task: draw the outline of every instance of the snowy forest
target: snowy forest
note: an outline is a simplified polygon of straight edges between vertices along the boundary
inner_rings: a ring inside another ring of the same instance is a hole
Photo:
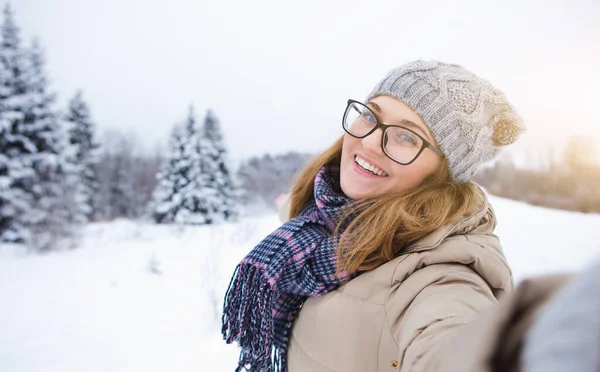
[[[294,152],[282,155],[254,157],[243,162],[236,173],[228,162],[226,143],[216,114],[209,110],[203,115],[198,115],[191,104],[184,120],[180,120],[173,127],[166,152],[158,150],[153,154],[136,151],[137,139],[116,131],[109,131],[99,136],[90,107],[82,91],[75,92],[65,108],[58,107],[45,69],[44,50],[39,39],[28,44],[21,40],[20,30],[11,7],[4,7],[1,29],[0,64],[0,243],[22,243],[38,252],[76,244],[76,237],[82,226],[89,222],[108,221],[118,218],[147,219],[160,224],[179,224],[204,225],[236,220],[244,210],[274,209],[273,199],[288,189],[293,175],[310,156]]]

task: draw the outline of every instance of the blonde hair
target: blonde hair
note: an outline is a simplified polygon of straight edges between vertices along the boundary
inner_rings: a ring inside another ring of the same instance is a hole
[[[473,213],[482,205],[482,191],[473,183],[453,183],[445,159],[438,170],[430,176],[420,185],[402,194],[388,195],[353,201],[345,210],[333,235],[340,237],[337,244],[338,274],[342,269],[351,272],[372,270],[404,253],[409,246],[421,238],[438,229]],[[291,192],[289,217],[294,219],[313,198],[314,180],[319,169],[328,164],[339,164],[341,159],[343,136],[329,148],[306,165],[296,179]]]

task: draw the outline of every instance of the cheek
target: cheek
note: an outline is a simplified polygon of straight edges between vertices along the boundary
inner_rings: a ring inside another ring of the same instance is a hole
[[[350,136],[347,133],[344,137],[342,147],[340,169],[340,186],[345,194],[351,197],[352,193],[352,172],[353,160],[351,155],[354,147],[355,138]]]
[[[342,165],[347,162],[347,160],[352,152],[354,148],[356,140],[355,138],[347,134],[344,137],[342,145]]]
[[[420,161],[418,160],[411,164],[406,166],[395,163],[392,165],[394,182],[392,182],[394,191],[399,192],[407,191],[418,186],[431,174],[435,171],[436,167],[435,162],[428,161],[429,159],[423,159]]]
[[[343,138],[342,149],[342,153],[344,153],[348,152],[353,145],[356,140],[355,138],[347,134],[345,134]]]

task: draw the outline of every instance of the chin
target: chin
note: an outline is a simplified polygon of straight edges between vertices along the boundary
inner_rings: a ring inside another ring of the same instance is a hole
[[[369,196],[361,186],[356,181],[353,177],[354,170],[352,168],[353,164],[345,162],[340,169],[340,187],[343,193],[348,197],[354,200],[363,199]]]
[[[382,195],[380,195],[372,193],[365,193],[364,191],[356,190],[350,190],[348,195],[346,192],[345,195],[354,200],[361,200],[370,198],[374,198]]]
[[[355,172],[354,168],[354,160],[342,162],[340,169],[340,187],[343,193],[348,197],[354,200],[364,199],[379,196],[384,185],[380,183],[380,180],[375,180],[375,184],[372,179],[364,179]]]
[[[340,176],[340,187],[343,193],[348,197],[354,200],[364,199],[373,196],[359,187],[353,182],[351,180],[345,179],[342,176],[343,172]]]

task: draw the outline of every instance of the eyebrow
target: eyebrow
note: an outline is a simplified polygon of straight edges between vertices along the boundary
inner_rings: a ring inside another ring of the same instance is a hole
[[[426,131],[423,130],[422,127],[415,123],[409,120],[405,119],[404,119],[398,124],[401,125],[405,125],[413,127],[417,129],[431,142],[433,142],[433,140]],[[375,110],[376,111],[381,114],[383,112],[381,108],[377,103],[370,101],[366,104],[368,105],[372,105]]]

